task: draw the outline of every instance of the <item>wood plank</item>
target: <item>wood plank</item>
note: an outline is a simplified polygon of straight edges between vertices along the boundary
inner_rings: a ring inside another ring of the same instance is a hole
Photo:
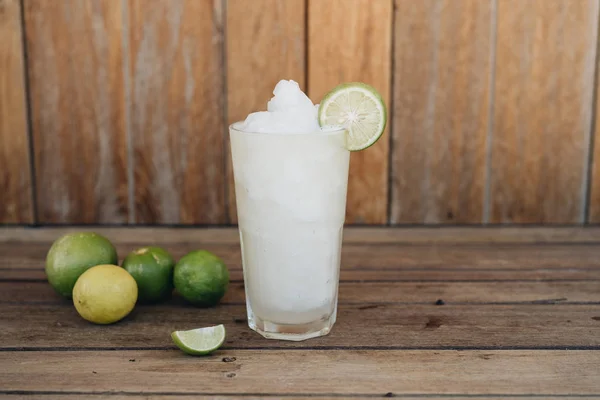
[[[117,392],[152,393],[163,392],[206,394],[233,393],[276,394],[380,394],[391,393],[514,394],[596,394],[600,392],[600,382],[597,378],[597,366],[600,361],[600,352],[528,351],[471,351],[467,352],[445,351],[369,351],[341,350],[334,353],[326,351],[252,351],[237,350],[219,352],[213,356],[200,359],[187,356],[179,351],[73,352],[0,352],[0,360],[5,369],[0,376],[0,384],[6,390],[104,391],[108,387]],[[235,358],[234,362],[222,362],[223,357]]]
[[[122,223],[127,221],[128,211],[126,144],[121,37],[123,22],[120,3],[109,0],[90,2],[68,0],[56,3],[42,0],[24,0],[25,20],[28,55],[28,63],[35,161],[38,223]]]
[[[29,151],[29,138],[27,126],[26,89],[25,85],[21,15],[21,9],[19,0],[6,0],[0,3],[0,224],[13,223],[33,223],[33,210],[31,176],[31,167]]]
[[[349,227],[344,228],[344,245],[351,244],[508,244],[520,245],[548,243],[600,243],[600,226],[581,226],[545,227],[527,226],[461,227],[445,226],[441,229],[430,227],[414,226],[405,228]],[[59,237],[70,232],[85,232],[92,231],[106,236],[116,243],[127,244],[200,244],[239,244],[239,234],[237,228],[180,228],[173,228],[161,226],[145,227],[85,227],[46,227],[42,228],[20,227],[0,227],[0,242],[9,242],[15,244],[21,242],[50,244]]]
[[[132,393],[124,394],[86,394],[76,393],[77,399],[86,400],[128,400],[132,399],[155,400],[172,400],[175,394],[161,395],[163,394],[136,394]],[[55,394],[47,394],[43,392],[35,394],[29,394],[34,392],[27,392],[28,394],[23,394],[15,395],[11,394],[5,395],[0,391],[3,399],[8,400],[22,400],[20,399],[33,400],[39,399],[48,400],[62,400],[70,394],[63,391],[61,395]],[[453,395],[450,397],[447,395],[429,395],[425,398],[435,400],[446,400],[450,398],[453,400],[506,400],[507,396],[469,395],[470,396]],[[241,397],[246,400],[264,400],[265,396],[256,396],[243,394],[231,394],[229,395],[212,395],[203,397],[213,400],[225,400]],[[307,396],[297,395],[286,395],[284,398],[294,400],[313,400],[316,398],[320,400],[338,400],[340,396],[331,396],[311,395]],[[576,400],[581,399],[581,396],[561,396],[545,395],[543,399],[554,400]],[[423,396],[418,394],[414,396],[396,393],[393,393],[393,397],[400,398],[404,400],[422,400]],[[509,400],[530,400],[533,396],[517,396],[511,395]],[[352,399],[365,400],[374,398],[370,395],[364,396],[360,395],[352,395]]]
[[[222,1],[170,0],[154,1],[149,8],[146,0],[129,0],[130,15],[129,56],[130,67],[128,79],[131,89],[128,105],[131,117],[132,152],[134,171],[135,223],[149,223],[215,224],[226,222],[223,136],[225,132],[223,104],[223,40]]]
[[[271,98],[273,89],[280,79],[291,79],[299,83],[300,87],[305,91],[305,39],[306,31],[305,20],[306,0],[257,0],[250,2],[243,0],[228,0],[227,5],[227,110],[229,124],[245,119],[249,113],[266,110],[267,101]],[[230,222],[237,223],[237,213],[235,199],[235,189],[230,151],[227,147],[228,198],[228,213]],[[227,146],[229,143],[227,134]]]
[[[595,116],[595,125],[593,125],[595,129],[591,134],[593,135],[593,142],[594,144],[590,168],[587,172],[590,176],[590,185],[588,217],[587,223],[600,223],[600,123],[598,123],[598,115],[600,115],[600,102],[596,101]],[[600,98],[600,81],[596,78],[595,85],[596,83],[595,91],[596,99]],[[600,65],[596,65],[597,70],[600,66]]]
[[[342,247],[342,269],[364,269],[368,268],[379,269],[400,270],[422,268],[420,269],[465,270],[473,269],[490,270],[577,269],[593,269],[598,268],[600,257],[600,246],[591,244],[534,245],[518,246],[501,244],[489,246],[469,245],[397,245],[390,244],[376,245],[350,244]],[[42,267],[50,244],[17,245],[14,243],[0,243],[0,268],[31,268]],[[176,259],[193,250],[205,249],[214,253],[223,259],[227,266],[232,269],[241,269],[241,257],[239,245],[190,243],[181,245],[171,244],[165,247]],[[121,259],[131,251],[149,243],[115,245]]]
[[[76,393],[77,399],[84,400],[134,400],[138,399],[147,400],[172,400],[176,394],[136,394],[132,393],[124,394],[86,394]],[[62,400],[71,393],[61,392],[63,394],[45,394],[48,392],[39,392],[35,394],[28,394],[36,392],[33,391],[18,395],[12,394],[5,395],[0,389],[0,394],[4,400],[35,400],[39,399],[48,400]],[[450,398],[453,400],[506,400],[507,396],[471,395],[467,396],[455,395],[450,396],[446,395],[427,395],[426,399],[439,400],[446,400]],[[227,395],[212,395],[202,397],[213,400],[227,400],[233,398],[242,398],[246,400],[264,400],[265,396],[258,396],[242,394],[231,394]],[[299,400],[314,400],[315,398],[321,400],[338,400],[340,396],[316,396],[312,394],[308,396],[296,395],[286,395],[284,399]],[[423,400],[423,395],[409,395],[397,393],[393,393],[393,397],[405,400]],[[543,399],[552,400],[576,400],[581,399],[581,396],[561,396],[545,395]],[[518,396],[510,395],[509,400],[531,400],[532,395]],[[363,400],[372,399],[373,395],[354,395],[350,397],[354,400]]]
[[[530,282],[513,281],[505,282],[342,282],[339,287],[339,304],[363,304],[370,303],[385,304],[389,303],[394,304],[400,303],[409,304],[417,303],[424,304],[433,304],[439,299],[443,299],[446,304],[477,304],[554,303],[560,304],[579,303],[596,303],[600,305],[600,280],[594,281],[552,281]],[[58,296],[47,282],[0,282],[0,303],[13,303],[31,304],[35,303],[72,305]],[[237,281],[232,283],[220,304],[245,304],[246,299],[243,282]],[[179,306],[185,301],[177,296],[166,305]]]
[[[481,223],[483,219],[483,205],[486,161],[485,146],[489,120],[491,31],[492,21],[492,2],[477,0],[429,0],[417,2],[410,0],[397,0],[395,12],[393,148],[392,153],[391,223]]]
[[[578,280],[600,280],[600,268],[566,268],[510,269],[498,270],[466,269],[462,270],[438,268],[384,269],[366,267],[354,269],[342,268],[340,274],[340,282],[383,282],[387,281],[398,282],[437,282],[486,281],[490,282],[497,281],[554,281],[565,280],[569,281]],[[0,282],[11,282],[46,281],[46,275],[41,263],[38,268],[16,267],[0,267]],[[231,282],[243,282],[243,273],[241,267],[229,268]]]
[[[213,308],[201,309],[188,306],[137,306],[125,320],[110,326],[93,325],[82,319],[65,299],[63,305],[32,304],[28,305],[0,304],[1,319],[0,324],[0,349],[74,349],[174,348],[169,334],[174,330],[188,329],[224,323],[228,332],[224,349],[245,348],[319,348],[332,349],[357,348],[380,349],[482,349],[600,349],[600,337],[597,333],[600,326],[600,305],[563,305],[559,304],[513,305],[451,305],[347,304],[339,306],[337,321],[331,333],[327,336],[304,342],[269,341],[247,328],[246,309],[244,305],[223,305]]]
[[[317,104],[327,92],[340,83],[351,81],[361,81],[372,85],[380,92],[386,104],[390,107],[392,8],[392,0],[310,0],[308,4],[308,87],[309,97]],[[387,209],[388,203],[388,171],[389,137],[386,135],[367,151],[352,153],[349,176],[346,218],[347,223],[383,224],[388,221]]]
[[[599,246],[583,245],[542,245],[520,246],[505,245],[487,246],[451,246],[429,245],[418,246],[414,245],[398,246],[393,245],[385,246],[366,246],[355,245],[342,247],[342,267],[347,268],[370,267],[397,269],[398,268],[423,268],[428,267],[462,269],[476,268],[487,269],[513,269],[593,267],[597,265],[600,250]]]
[[[521,246],[499,245],[493,246],[387,245],[361,245],[355,244],[342,247],[342,269],[374,268],[379,269],[400,269],[433,268],[452,270],[461,269],[510,270],[552,268],[583,268],[588,269],[597,268],[600,255],[600,247],[596,245],[541,245]],[[13,244],[0,244],[0,254],[4,254],[0,261],[0,268],[37,267],[43,266],[49,245],[23,246],[17,247]],[[176,259],[191,251],[201,248],[212,252],[221,257],[229,268],[241,268],[241,258],[240,249],[238,245],[198,244],[189,244],[181,246],[171,245],[165,247]],[[131,251],[141,246],[142,245],[115,245],[121,259]]]
[[[493,138],[491,142],[490,209],[490,221],[496,223],[583,223],[590,128],[591,121],[595,55],[597,42],[598,0],[507,0],[498,2],[496,70]]]

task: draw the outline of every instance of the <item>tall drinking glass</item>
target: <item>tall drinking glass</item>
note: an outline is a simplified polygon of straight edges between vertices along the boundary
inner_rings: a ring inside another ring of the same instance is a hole
[[[346,132],[342,129],[311,133],[293,134],[254,133],[240,130],[239,123],[230,126],[230,134],[236,197],[249,327],[268,338],[291,340],[302,340],[328,334],[336,319],[340,259],[346,199],[349,163],[349,152],[346,148]]]

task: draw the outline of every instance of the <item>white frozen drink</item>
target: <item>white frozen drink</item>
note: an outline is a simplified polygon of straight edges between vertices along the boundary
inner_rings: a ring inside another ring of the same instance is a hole
[[[231,125],[230,132],[249,326],[267,338],[300,340],[328,334],[336,319],[342,233],[344,224],[349,163],[349,152],[363,150],[374,144],[382,135],[386,126],[387,110],[380,94],[372,86],[357,82],[340,84],[325,96],[319,106],[315,106],[294,81],[281,80],[276,86],[266,111],[249,114],[245,121]]]
[[[349,151],[346,145],[346,132],[341,126],[322,130],[317,120],[317,109],[294,81],[280,81],[274,89],[274,97],[268,102],[267,111],[250,114],[244,122],[233,124],[230,128],[230,134],[249,326],[266,337],[293,340],[300,340],[327,334],[335,321],[336,315],[342,233],[344,223],[349,161]]]

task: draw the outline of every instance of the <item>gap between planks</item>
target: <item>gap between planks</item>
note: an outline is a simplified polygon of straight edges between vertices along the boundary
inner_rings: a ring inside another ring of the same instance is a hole
[[[170,400],[175,397],[184,398],[200,396],[209,396],[213,400],[226,400],[232,398],[243,398],[247,400],[259,400],[265,398],[283,398],[295,400],[331,400],[343,398],[362,399],[367,399],[387,397],[400,398],[406,400],[417,400],[421,399],[440,400],[448,399],[459,400],[523,400],[535,398],[541,398],[549,400],[555,400],[590,398],[600,398],[600,394],[578,395],[571,394],[559,395],[545,395],[533,394],[513,395],[491,394],[472,394],[468,395],[458,394],[438,394],[382,393],[374,394],[356,393],[350,394],[322,393],[265,393],[261,394],[255,393],[227,393],[223,394],[200,392],[183,393],[169,392],[148,393],[122,392],[118,393],[110,392],[83,392],[43,391],[0,391],[3,399],[10,400],[23,399],[26,395],[25,399],[32,399],[37,396],[46,400],[62,400],[63,396],[77,396],[77,399],[86,400],[128,400],[132,399],[155,400]]]

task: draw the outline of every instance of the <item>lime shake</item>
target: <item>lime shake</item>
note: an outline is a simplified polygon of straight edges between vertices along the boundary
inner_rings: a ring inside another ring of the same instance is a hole
[[[246,120],[231,125],[230,134],[249,326],[267,338],[301,340],[328,334],[336,318],[341,246],[346,202],[350,148],[348,144],[352,127],[344,118],[363,118],[339,111],[341,101],[328,108],[336,112],[328,119],[338,121],[330,127],[320,127],[320,118],[318,109],[294,81],[280,81],[274,89],[274,96],[267,105],[267,111],[250,114]]]

